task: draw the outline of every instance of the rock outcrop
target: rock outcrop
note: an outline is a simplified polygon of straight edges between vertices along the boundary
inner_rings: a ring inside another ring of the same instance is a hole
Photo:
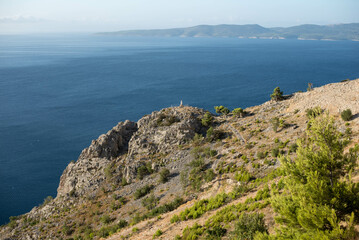
[[[100,136],[97,140],[93,140],[90,146],[83,150],[78,160],[74,164],[73,162],[68,165],[61,176],[58,190],[58,196],[77,195],[82,195],[87,192],[90,192],[98,188],[99,183],[103,181],[105,177],[103,171],[99,171],[105,168],[111,160],[117,157],[128,149],[128,144],[132,136],[137,130],[137,126],[136,122],[127,121],[121,122],[107,133]]]

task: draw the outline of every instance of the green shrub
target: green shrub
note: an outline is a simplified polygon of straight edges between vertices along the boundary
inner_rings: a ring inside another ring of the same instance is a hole
[[[279,148],[277,147],[275,148],[273,148],[271,152],[272,157],[278,157],[279,153]]]
[[[142,205],[149,210],[153,209],[154,208],[155,208],[158,203],[158,198],[153,195],[155,194],[151,194],[151,195],[147,197],[142,200]]]
[[[193,240],[197,239],[203,234],[204,230],[204,228],[200,225],[196,223],[191,227],[188,227],[188,226],[183,230],[183,234],[182,239],[185,240]]]
[[[202,119],[201,120],[202,125],[207,127],[211,125],[213,120],[213,118],[210,112],[207,111],[204,115]]]
[[[205,174],[204,178],[206,182],[210,182],[211,181],[215,178],[215,174],[213,170],[214,169],[207,169],[209,170],[205,171]]]
[[[270,122],[275,133],[276,131],[277,133],[278,128],[280,124],[279,118],[277,117],[275,117],[271,119]]]
[[[289,150],[290,154],[292,152],[296,152],[296,151],[298,147],[299,146],[295,143],[294,143],[290,145]]]
[[[204,138],[201,134],[195,133],[195,136],[193,138],[193,142],[192,142],[194,146],[198,146],[202,144],[204,139]]]
[[[160,113],[158,117],[157,116],[157,120],[156,122],[157,126],[169,126],[176,122],[179,122],[180,120],[174,116],[170,115],[165,115],[164,113]]]
[[[147,163],[145,164],[147,165],[141,165],[137,170],[137,178],[141,180],[143,179],[143,177],[152,173],[153,173],[153,168],[152,170],[151,163],[149,162]]]
[[[232,112],[235,116],[239,117],[243,117],[244,115],[245,114],[243,109],[241,108],[237,108],[232,111]]]
[[[41,206],[44,206],[51,202],[53,199],[53,197],[51,196],[47,196],[44,200],[44,201]]]
[[[267,233],[268,231],[264,221],[264,217],[262,214],[254,213],[250,214],[244,213],[242,213],[239,217],[238,221],[236,222],[234,231],[232,233],[235,239],[244,240],[252,240],[257,232],[263,233]]]
[[[211,228],[206,229],[205,232],[207,236],[206,235],[206,239],[222,239],[222,238],[226,233],[228,231],[219,224],[217,225],[216,225]]]
[[[164,233],[159,229],[154,233],[153,238],[154,239],[162,235]]]
[[[230,110],[227,108],[223,106],[215,106],[214,108],[217,114],[218,113],[222,114],[224,115],[228,115],[226,114],[230,113]]]
[[[114,167],[115,163],[113,162],[109,164],[108,165],[104,170],[105,175],[107,179],[110,179],[113,175]]]
[[[218,130],[214,130],[213,127],[211,127],[207,130],[206,135],[206,139],[208,142],[212,142],[218,140],[218,139],[222,139],[224,137],[224,133],[222,131]]]
[[[277,101],[283,100],[284,99],[283,94],[282,90],[281,92],[280,89],[281,88],[277,87],[273,90],[273,92],[270,96],[272,100]]]
[[[100,221],[104,224],[108,224],[113,220],[107,215],[103,215],[100,219]]]
[[[182,198],[178,197],[176,197],[172,202],[168,203],[165,204],[160,206],[153,209],[144,216],[147,218],[154,217],[164,213],[172,211],[176,209],[181,205],[182,205],[184,201]]]
[[[264,188],[258,191],[254,199],[257,201],[263,200],[269,198],[270,196],[270,191],[268,186],[266,185]]]
[[[341,118],[345,121],[350,121],[352,118],[352,113],[350,109],[347,109],[341,112]]]
[[[237,181],[246,183],[253,179],[252,175],[247,171],[245,169],[237,172],[236,171],[235,178]]]
[[[258,153],[257,151],[257,158],[262,159],[264,159],[266,156],[267,155],[266,152],[259,151]]]
[[[323,113],[323,109],[321,107],[317,106],[318,107],[307,109],[306,110],[306,114],[309,119],[311,118],[315,118]]]
[[[152,190],[154,186],[152,185],[145,185],[145,186],[136,190],[134,194],[134,199],[138,199],[146,195]]]
[[[170,221],[172,223],[179,222],[180,221],[179,216],[175,214],[175,216],[174,214]]]
[[[170,173],[169,169],[165,168],[164,168],[159,172],[160,178],[160,182],[163,183],[167,182],[169,179]]]

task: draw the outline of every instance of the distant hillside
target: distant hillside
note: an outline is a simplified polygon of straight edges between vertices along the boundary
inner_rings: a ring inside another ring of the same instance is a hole
[[[290,39],[304,39],[327,40],[355,40],[359,41],[359,23],[351,23],[349,24],[321,25],[308,24],[285,28],[281,27],[271,28],[266,28],[256,24],[240,25],[202,25],[185,28],[162,29],[146,30],[133,30],[113,32],[107,32],[99,33],[97,34],[104,35],[130,36],[149,37],[228,37],[251,38],[268,38],[279,39],[283,38]]]

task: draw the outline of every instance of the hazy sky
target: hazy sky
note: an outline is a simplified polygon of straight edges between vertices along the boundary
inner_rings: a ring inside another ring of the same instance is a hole
[[[290,26],[308,23],[321,24],[329,24],[359,22],[359,0],[0,0],[0,33],[45,32],[86,32],[109,31],[137,29],[185,27],[202,24],[251,24],[256,23],[266,27],[281,26]]]

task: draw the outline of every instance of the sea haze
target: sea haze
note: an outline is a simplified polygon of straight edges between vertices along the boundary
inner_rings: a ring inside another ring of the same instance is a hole
[[[256,39],[214,38],[137,38],[113,36],[79,35],[29,35],[25,36],[0,36],[0,224],[7,222],[9,216],[22,214],[30,210],[33,206],[41,204],[47,195],[55,196],[60,177],[67,164],[72,160],[76,160],[82,149],[86,147],[101,134],[106,132],[119,122],[128,119],[136,121],[144,115],[165,107],[178,105],[182,99],[184,104],[204,108],[212,111],[214,105],[224,105],[230,108],[245,107],[260,104],[268,100],[273,89],[278,85],[287,94],[306,89],[308,82],[313,83],[315,87],[349,78],[359,78],[359,42],[339,41],[264,40]]]

